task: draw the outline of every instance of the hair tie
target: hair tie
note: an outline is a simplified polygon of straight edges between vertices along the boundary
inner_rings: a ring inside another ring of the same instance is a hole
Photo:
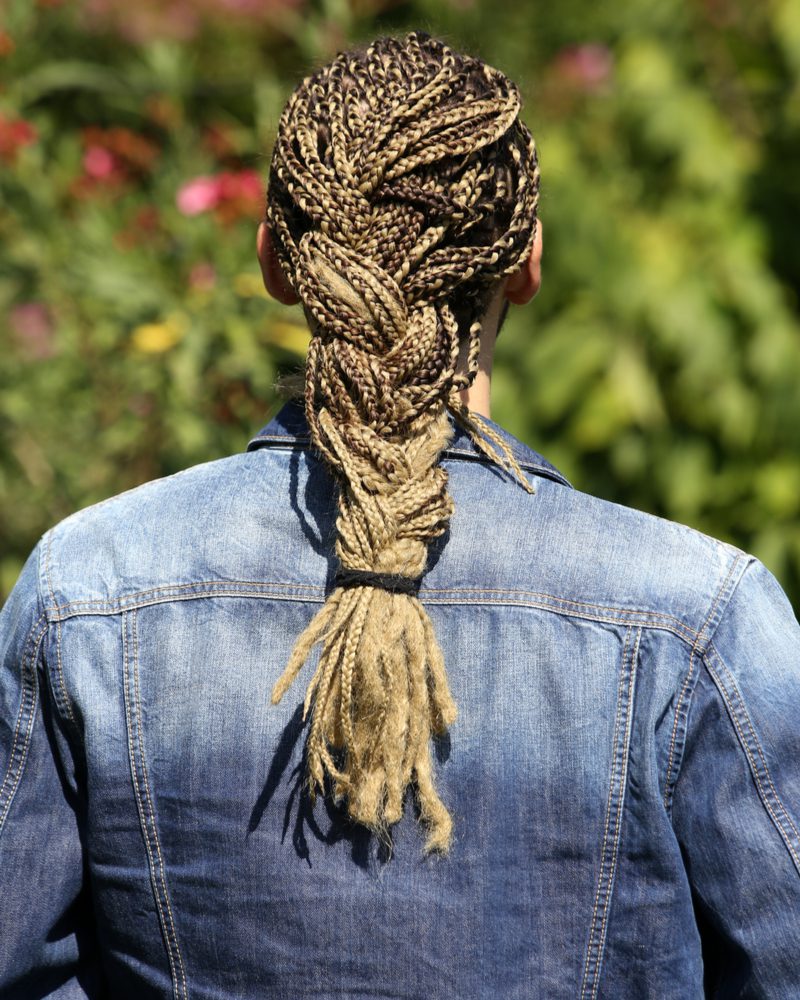
[[[365,586],[372,586],[396,593],[417,594],[420,586],[420,580],[397,574],[383,574],[370,571],[341,568],[337,572],[334,579],[334,585],[338,587]]]

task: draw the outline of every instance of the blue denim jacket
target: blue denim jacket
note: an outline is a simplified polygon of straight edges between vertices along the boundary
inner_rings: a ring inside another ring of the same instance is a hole
[[[460,429],[443,457],[456,507],[449,532],[433,546],[420,594],[439,636],[459,717],[435,748],[436,785],[456,824],[450,856],[422,856],[423,835],[410,794],[391,858],[329,800],[310,806],[302,789],[304,728],[300,704],[314,659],[277,707],[269,695],[297,636],[323,601],[334,575],[335,499],[329,472],[310,449],[302,409],[289,402],[243,452],[142,486],[67,518],[42,537],[0,619],[0,997],[228,999],[232,998],[462,1000],[800,998],[800,628],[778,583],[756,559],[694,530],[581,493],[544,459],[500,428],[535,490],[532,495],[481,455]]]

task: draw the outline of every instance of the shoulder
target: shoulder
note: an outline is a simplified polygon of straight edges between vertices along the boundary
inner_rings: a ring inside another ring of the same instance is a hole
[[[689,641],[710,632],[753,557],[735,546],[685,525],[577,490],[546,477],[530,476],[536,493],[528,494],[508,477],[488,465],[451,463],[450,468],[456,510],[452,535],[460,551],[451,553],[452,587],[468,588],[470,579],[481,578],[487,596],[494,592],[497,600],[528,600],[543,603],[557,611],[607,621],[617,621],[667,627]],[[470,530],[456,531],[460,524],[471,524]]]
[[[253,522],[275,506],[269,503],[270,491],[281,477],[281,462],[279,457],[268,466],[254,453],[242,453],[195,466],[141,485],[72,514],[46,532],[40,543],[41,588],[48,607],[58,613],[66,608],[99,608],[155,588],[188,586],[212,574],[224,575],[231,562],[235,562],[236,547],[246,549],[253,544]]]

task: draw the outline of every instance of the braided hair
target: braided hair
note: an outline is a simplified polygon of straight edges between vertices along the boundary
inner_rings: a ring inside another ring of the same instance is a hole
[[[521,104],[518,88],[499,71],[418,30],[402,38],[380,37],[367,46],[346,51],[301,82],[285,105],[271,159],[266,214],[282,273],[302,303],[312,331],[304,375],[304,403],[312,444],[333,472],[338,488],[336,555],[340,566],[333,591],[299,638],[271,697],[279,702],[319,641],[323,647],[305,696],[304,721],[312,711],[306,746],[307,782],[312,801],[328,780],[350,817],[388,840],[389,827],[402,817],[406,789],[412,785],[427,833],[425,850],[449,850],[453,820],[435,788],[429,743],[454,722],[457,713],[432,623],[417,594],[430,542],[445,532],[454,509],[439,456],[453,435],[449,412],[491,460],[512,472],[526,489],[532,489],[502,438],[459,399],[478,371],[482,317],[501,279],[521,267],[535,239],[539,173],[533,138],[518,116]]]

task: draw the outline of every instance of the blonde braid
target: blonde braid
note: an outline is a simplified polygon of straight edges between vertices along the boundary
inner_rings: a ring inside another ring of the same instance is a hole
[[[533,139],[521,120],[518,87],[496,70],[419,31],[401,38],[379,38],[365,49],[345,52],[298,85],[283,111],[271,164],[267,216],[286,278],[302,301],[313,332],[305,368],[305,409],[313,445],[333,470],[339,485],[336,552],[343,577],[298,640],[271,697],[276,704],[290,687],[317,641],[322,643],[319,662],[305,694],[304,719],[313,712],[306,749],[311,800],[329,779],[351,817],[383,837],[402,816],[405,790],[413,784],[427,835],[426,850],[449,850],[453,820],[435,789],[430,736],[444,733],[458,714],[431,621],[414,591],[424,572],[429,544],[445,532],[454,510],[439,457],[452,436],[449,411],[488,457],[510,470],[527,490],[532,489],[502,438],[459,400],[459,391],[471,384],[478,369],[482,317],[495,286],[526,259],[535,235],[539,174]],[[457,371],[462,345],[466,345],[466,372]]]

